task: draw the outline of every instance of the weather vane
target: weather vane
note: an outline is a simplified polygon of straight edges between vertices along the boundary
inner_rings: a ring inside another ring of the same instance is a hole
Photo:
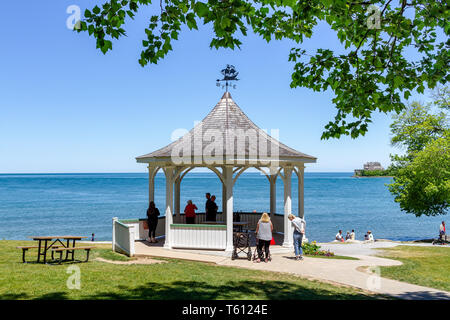
[[[224,77],[223,79],[217,79],[216,83],[217,87],[219,87],[226,88],[226,92],[228,92],[228,88],[229,86],[235,89],[236,85],[229,83],[229,81],[238,81],[237,77],[239,73],[239,71],[238,73],[233,65],[229,65],[227,64],[226,68],[222,70],[221,71]],[[222,83],[225,82],[225,84]]]

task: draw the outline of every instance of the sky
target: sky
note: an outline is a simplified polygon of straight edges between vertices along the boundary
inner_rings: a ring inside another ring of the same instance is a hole
[[[317,92],[304,88],[290,89],[290,81],[293,65],[288,59],[290,48],[296,45],[288,41],[267,42],[252,34],[245,38],[240,50],[210,49],[211,25],[200,26],[199,31],[183,30],[168,56],[157,65],[149,65],[143,68],[138,64],[145,28],[153,8],[146,8],[124,26],[128,36],[113,42],[113,50],[105,55],[95,48],[95,40],[86,33],[79,34],[68,29],[65,22],[71,15],[65,11],[71,5],[79,5],[81,12],[103,1],[70,0],[24,1],[2,1],[0,28],[0,173],[131,172],[146,172],[145,165],[136,163],[135,157],[151,152],[170,143],[172,133],[178,129],[191,129],[196,121],[203,119],[223,95],[223,89],[216,87],[215,81],[221,76],[220,71],[228,64],[234,65],[239,72],[238,88],[230,90],[234,100],[253,122],[263,129],[279,129],[280,141],[295,149],[318,158],[317,163],[307,165],[306,172],[349,172],[362,167],[366,161],[378,161],[387,168],[390,154],[400,151],[389,146],[390,115],[375,113],[367,135],[355,139],[347,138],[320,140],[325,125],[334,118],[336,110],[332,104],[333,92]],[[310,51],[324,46],[338,51],[342,48],[334,33],[322,24],[315,29],[315,36],[300,46]],[[429,101],[430,93],[423,95],[414,94],[410,100]]]

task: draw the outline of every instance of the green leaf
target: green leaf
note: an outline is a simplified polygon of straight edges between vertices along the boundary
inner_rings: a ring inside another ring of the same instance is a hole
[[[207,16],[208,12],[209,14],[209,9],[207,5],[204,3],[200,2],[196,2],[194,8],[194,10],[200,18],[201,17]]]

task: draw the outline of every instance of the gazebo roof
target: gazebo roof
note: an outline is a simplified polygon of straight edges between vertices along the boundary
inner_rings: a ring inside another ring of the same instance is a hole
[[[184,150],[190,152],[189,158],[198,156],[198,150],[200,150],[203,163],[208,157],[202,153],[209,149],[208,154],[216,159],[220,151],[226,161],[233,160],[246,160],[253,159],[257,154],[259,159],[268,159],[272,157],[278,157],[279,162],[316,162],[317,158],[298,151],[287,146],[269,135],[253,123],[245,114],[233,100],[229,92],[225,92],[221,99],[205,118],[192,129],[182,137],[166,146],[151,153],[140,156],[136,158],[137,162],[144,163],[166,161],[171,162],[172,155]],[[253,136],[257,136],[257,143],[251,143],[250,141]],[[218,143],[215,147],[211,147],[214,143]],[[242,143],[239,148],[239,138]],[[221,139],[224,143],[216,142]],[[274,147],[278,150],[274,151]]]

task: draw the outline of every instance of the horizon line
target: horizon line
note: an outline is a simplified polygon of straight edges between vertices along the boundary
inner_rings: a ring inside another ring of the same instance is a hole
[[[41,174],[130,174],[139,173],[148,174],[148,172],[137,171],[121,172],[92,172],[86,171],[88,172],[0,172],[0,175],[10,175]],[[305,171],[305,173],[353,173],[353,171]],[[191,171],[190,173],[196,174],[201,173],[215,173],[211,171]],[[261,173],[258,171],[249,171],[251,172],[246,171],[248,172],[243,172],[243,174],[246,173]],[[159,175],[159,173],[163,174],[163,172],[158,172]]]

